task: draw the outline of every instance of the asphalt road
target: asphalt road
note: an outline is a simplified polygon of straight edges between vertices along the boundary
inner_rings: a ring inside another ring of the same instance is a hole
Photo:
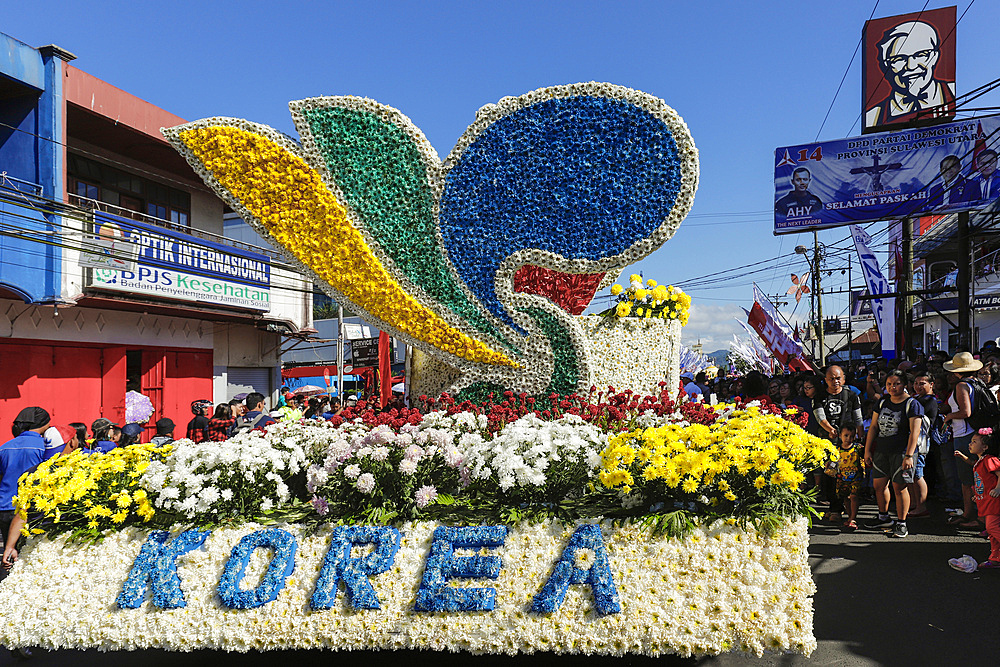
[[[910,536],[898,541],[874,532],[841,533],[839,528],[818,524],[811,530],[810,561],[816,583],[814,630],[819,648],[809,657],[794,655],[769,655],[762,658],[732,654],[698,659],[629,657],[617,658],[542,655],[509,657],[405,651],[375,652],[288,651],[244,654],[203,651],[183,654],[160,651],[105,653],[94,651],[39,652],[28,661],[14,659],[7,651],[0,651],[0,665],[106,667],[117,665],[242,667],[288,665],[303,667],[336,665],[346,660],[369,667],[404,663],[409,667],[469,667],[500,667],[516,661],[519,666],[570,667],[574,665],[628,667],[771,665],[793,666],[844,665],[963,665],[998,664],[1000,653],[1000,570],[965,574],[950,569],[947,559],[967,554],[984,561],[989,553],[989,542],[970,531],[959,532],[945,524],[943,508],[931,502],[932,517],[909,520]],[[862,507],[861,517],[873,517],[873,506]]]

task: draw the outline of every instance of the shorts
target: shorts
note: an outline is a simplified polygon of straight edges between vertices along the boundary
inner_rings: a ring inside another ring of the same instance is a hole
[[[836,481],[836,490],[837,496],[843,500],[847,499],[852,495],[856,496],[860,495],[864,479],[863,475],[857,475],[854,479],[850,480],[842,479],[838,477]]]
[[[974,481],[973,466],[956,456],[956,465],[960,484],[964,486],[974,486]],[[969,448],[974,432],[965,436],[953,438],[954,450],[962,452],[966,457],[970,456],[970,452]]]
[[[924,471],[926,464],[926,454],[921,454],[917,453],[915,457],[915,461],[913,477],[917,480],[924,478]]]
[[[903,471],[902,464],[904,451],[888,452],[880,452],[876,450],[873,457],[873,467],[872,474],[873,478],[889,478],[893,483],[900,484],[908,484],[914,482],[914,467]]]

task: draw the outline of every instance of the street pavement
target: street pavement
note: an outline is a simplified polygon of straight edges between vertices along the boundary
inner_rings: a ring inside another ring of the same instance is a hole
[[[919,666],[997,664],[1000,660],[1000,570],[966,574],[950,569],[947,559],[967,554],[984,561],[989,554],[989,542],[970,531],[958,531],[946,525],[944,508],[931,502],[932,517],[909,520],[910,537],[892,540],[878,532],[841,533],[839,527],[817,524],[811,529],[810,562],[816,584],[814,631],[819,646],[811,656],[785,655],[752,656],[729,654],[698,659],[627,657],[622,658],[540,655],[511,657],[407,651],[377,652],[284,651],[246,654],[203,651],[181,654],[162,651],[117,652],[81,651],[38,652],[29,661],[19,660],[0,650],[0,665],[106,667],[118,665],[240,667],[290,665],[305,667],[334,665],[347,660],[372,667],[404,663],[409,667],[467,667],[472,660],[476,667],[500,667],[515,662],[521,667],[572,667],[630,667],[779,665],[783,666],[856,665],[896,665]],[[874,506],[863,506],[860,517],[873,517]]]

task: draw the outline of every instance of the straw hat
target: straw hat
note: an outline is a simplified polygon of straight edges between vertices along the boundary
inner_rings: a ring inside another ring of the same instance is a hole
[[[943,363],[944,370],[957,373],[972,372],[977,371],[983,367],[983,363],[975,359],[971,353],[967,352],[962,352],[955,355],[951,361]]]

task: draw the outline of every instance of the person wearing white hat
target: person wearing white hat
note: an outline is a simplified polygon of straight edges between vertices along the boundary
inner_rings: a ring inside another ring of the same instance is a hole
[[[956,381],[953,391],[948,400],[949,412],[943,415],[944,423],[950,423],[952,428],[954,449],[965,457],[969,457],[969,446],[975,431],[967,421],[972,416],[974,403],[974,390],[971,380],[984,364],[968,352],[960,352],[942,366]],[[958,476],[962,487],[963,505],[963,513],[952,518],[949,522],[962,528],[977,529],[979,524],[975,517],[975,505],[973,501],[973,492],[974,476],[972,467],[963,460],[957,461]]]

